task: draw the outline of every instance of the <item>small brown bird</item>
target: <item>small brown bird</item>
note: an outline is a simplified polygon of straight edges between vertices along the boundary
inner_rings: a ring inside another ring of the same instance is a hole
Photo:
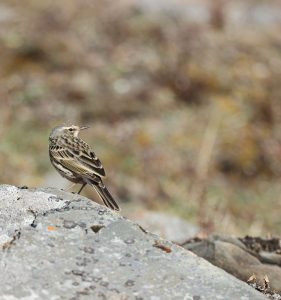
[[[106,176],[105,171],[100,161],[88,144],[78,137],[79,131],[90,127],[82,127],[71,125],[73,126],[58,126],[53,129],[49,137],[49,154],[51,163],[62,176],[72,182],[82,184],[82,186],[78,193],[78,195],[87,184],[88,184],[94,187],[106,206],[114,210],[120,210],[118,205],[104,184],[102,178]]]

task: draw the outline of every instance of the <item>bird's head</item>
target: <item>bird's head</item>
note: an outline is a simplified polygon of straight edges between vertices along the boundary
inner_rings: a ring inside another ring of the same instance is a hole
[[[84,126],[80,127],[75,125],[70,125],[72,126],[58,126],[53,129],[50,135],[50,139],[57,138],[64,135],[68,135],[72,136],[77,137],[80,131],[85,129],[89,128],[88,126]]]

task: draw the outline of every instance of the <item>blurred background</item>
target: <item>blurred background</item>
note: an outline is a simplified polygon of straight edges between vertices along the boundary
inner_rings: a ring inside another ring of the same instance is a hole
[[[1,141],[0,145],[1,183],[32,187],[47,186],[66,188],[71,185],[56,173],[49,162],[48,151],[48,137],[52,127],[62,124],[88,125],[92,127],[81,135],[93,148],[104,164],[108,177],[106,184],[119,201],[124,213],[137,218],[144,212],[149,211],[175,215],[209,232],[262,235],[281,233],[281,29],[281,2],[272,0],[209,0],[123,0],[117,1],[99,0],[46,0],[4,1],[0,5],[0,65]],[[87,186],[83,194],[98,200],[94,190]]]

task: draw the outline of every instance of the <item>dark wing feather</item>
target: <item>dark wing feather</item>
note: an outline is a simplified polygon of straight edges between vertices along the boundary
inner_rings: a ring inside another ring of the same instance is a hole
[[[93,151],[91,151],[83,149],[84,150],[81,150],[77,156],[77,157],[79,160],[80,161],[86,165],[93,168],[95,173],[101,176],[106,176],[105,171],[100,160],[98,158]]]

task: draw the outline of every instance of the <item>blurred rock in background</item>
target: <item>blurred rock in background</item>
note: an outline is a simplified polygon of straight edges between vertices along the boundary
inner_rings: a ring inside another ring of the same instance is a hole
[[[163,213],[150,211],[139,211],[134,214],[126,214],[130,219],[135,221],[139,224],[146,230],[150,232],[160,236],[165,239],[170,240],[176,243],[181,244],[187,240],[194,237],[199,231],[197,227],[177,217],[170,214]]]

